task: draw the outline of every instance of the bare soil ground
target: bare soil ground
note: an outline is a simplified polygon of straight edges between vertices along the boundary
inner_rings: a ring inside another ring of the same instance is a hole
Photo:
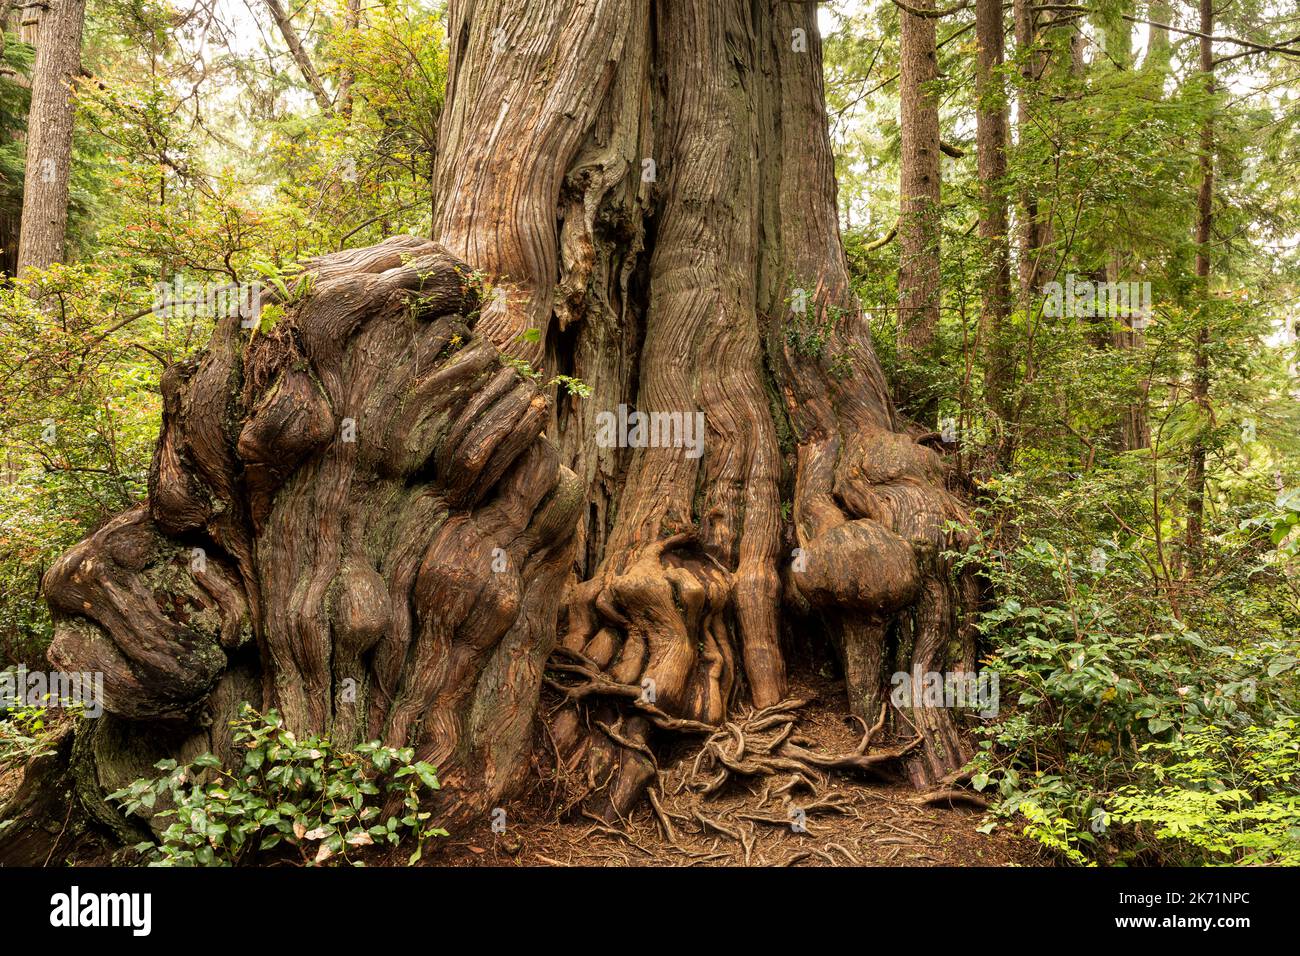
[[[556,806],[564,801],[557,781],[543,782],[526,798],[505,806],[504,832],[494,833],[488,825],[472,835],[452,835],[428,859],[428,865],[511,866],[1002,866],[1046,864],[1034,844],[1001,828],[988,836],[977,832],[985,813],[974,807],[920,805],[908,783],[854,771],[828,771],[813,792],[802,786],[778,796],[784,777],[734,778],[714,794],[702,795],[685,786],[700,749],[700,737],[684,738],[660,766],[660,786],[653,787],[658,806],[643,806],[617,828],[577,813],[556,820]],[[812,700],[799,710],[798,731],[808,749],[827,754],[852,752],[862,737],[861,725],[847,717],[838,682],[813,679],[795,687],[792,694]],[[878,745],[884,750],[898,742],[883,739]]]

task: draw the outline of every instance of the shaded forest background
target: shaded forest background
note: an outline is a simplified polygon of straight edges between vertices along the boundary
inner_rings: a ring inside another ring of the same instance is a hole
[[[1297,720],[1300,637],[1300,429],[1297,335],[1300,330],[1300,14],[1287,4],[1237,0],[1212,11],[1175,0],[933,5],[871,0],[823,6],[827,95],[844,235],[855,285],[900,410],[933,431],[972,503],[979,540],[965,557],[990,584],[980,616],[981,664],[1000,673],[1001,712],[981,722],[972,783],[993,801],[985,827],[1013,826],[1072,862],[1300,862],[1300,725]],[[39,5],[8,4],[0,63],[0,403],[0,663],[41,668],[52,632],[39,580],[56,556],[143,495],[159,422],[161,369],[204,346],[214,319],[201,308],[156,310],[158,291],[260,281],[274,286],[299,259],[402,234],[428,235],[448,56],[439,5],[405,0],[196,3],[91,1],[84,10],[63,261],[16,274]],[[1149,289],[1151,312],[1141,321],[1053,303],[1051,288],[1127,282]],[[19,761],[41,747],[41,728],[21,734],[8,722],[0,760]]]

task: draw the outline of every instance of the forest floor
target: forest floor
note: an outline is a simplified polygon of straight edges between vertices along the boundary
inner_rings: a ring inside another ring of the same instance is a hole
[[[788,800],[774,795],[780,777],[732,778],[716,792],[703,796],[685,785],[700,749],[700,738],[683,736],[659,764],[658,811],[645,802],[616,828],[579,813],[558,814],[564,796],[555,781],[541,781],[523,797],[505,805],[504,832],[494,833],[487,824],[471,833],[456,833],[425,846],[424,866],[660,866],[924,866],[982,867],[1051,865],[1038,846],[1003,826],[988,835],[976,831],[986,818],[983,810],[962,804],[925,805],[906,781],[869,776],[857,771],[828,771],[817,783],[817,793],[795,790]],[[809,700],[798,712],[797,732],[807,748],[824,754],[853,752],[861,737],[861,725],[847,717],[841,681],[817,677],[795,681],[791,695]],[[113,853],[90,842],[73,855],[73,865],[114,865]],[[403,865],[411,847],[402,845],[371,860],[371,865]],[[0,776],[0,804],[22,780],[17,768]],[[887,739],[874,743],[869,753],[898,743]],[[800,831],[791,811],[804,810]]]
[[[579,814],[556,820],[555,806],[560,799],[553,784],[542,783],[523,799],[506,805],[505,830],[495,834],[486,825],[480,832],[445,838],[436,852],[426,855],[427,865],[494,866],[1028,866],[1048,864],[1035,844],[1002,827],[987,835],[976,831],[986,818],[983,810],[963,805],[919,805],[913,788],[904,780],[890,781],[854,772],[828,772],[815,795],[801,791],[788,804],[770,794],[776,782],[772,777],[729,781],[718,793],[703,797],[682,786],[699,750],[699,738],[684,738],[660,766],[660,814],[646,804],[615,828]],[[846,716],[841,681],[803,679],[792,688],[792,695],[811,701],[799,710],[798,731],[820,753],[852,752],[862,728]],[[804,809],[803,833],[795,829],[792,810]]]

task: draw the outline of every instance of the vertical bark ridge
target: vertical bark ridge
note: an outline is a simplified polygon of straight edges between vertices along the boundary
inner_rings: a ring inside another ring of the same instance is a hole
[[[45,269],[64,258],[67,229],[74,118],[73,87],[81,68],[81,52],[86,0],[55,0],[41,18],[29,111],[22,212],[16,270],[20,277],[28,268]]]
[[[567,571],[582,489],[542,434],[549,413],[545,399],[472,325],[479,305],[469,266],[435,244],[407,236],[308,264],[316,280],[271,331],[242,339],[237,314],[222,319],[212,347],[171,377],[148,505],[125,514],[60,558],[45,580],[57,626],[50,658],[66,669],[106,672],[104,709],[119,719],[206,718],[215,738],[262,673],[261,707],[278,707],[293,732],[326,734],[344,746],[375,736],[437,762],[450,794],[442,808],[450,820],[478,815],[521,779],[545,660],[554,643],[556,596]]]
[[[439,242],[489,276],[503,294],[487,303],[480,321],[484,334],[498,346],[535,364],[544,356],[543,344],[518,339],[527,329],[545,333],[552,313],[558,253],[555,224],[561,189],[573,158],[584,141],[612,83],[635,21],[630,0],[601,0],[561,4],[551,2],[520,5],[501,0],[451,3],[448,13],[452,83],[440,133],[439,155],[451,161],[440,163],[434,191],[438,198],[433,234]]]
[[[818,613],[844,653],[851,709],[875,721],[889,660],[927,671],[973,661],[973,634],[956,619],[967,593],[952,582],[943,549],[962,546],[960,505],[946,492],[944,464],[895,414],[840,243],[814,6],[766,0],[544,0],[524,6],[459,0],[449,8],[452,69],[440,145],[435,242],[407,236],[307,264],[315,282],[274,330],[248,340],[235,319],[221,323],[204,355],[167,373],[164,420],[148,507],[82,543],[50,571],[58,656],[72,666],[92,658],[116,674],[109,710],[128,717],[209,711],[215,726],[257,680],[293,729],[413,745],[448,784],[444,814],[463,821],[514,789],[526,771],[540,688],[548,656],[553,673],[585,676],[548,719],[560,761],[582,771],[598,812],[624,812],[654,772],[647,753],[657,727],[719,725],[743,698],[762,707],[787,692],[778,629],[783,602]],[[597,417],[622,405],[706,426],[663,447],[611,447],[598,439]],[[928,780],[959,767],[964,751],[951,714],[935,708],[896,715],[931,744],[913,775]],[[586,380],[590,397],[546,396],[500,352]],[[120,612],[126,587],[158,596],[133,620]],[[212,556],[204,573],[181,567],[191,542]],[[800,547],[798,564],[780,552],[783,531]]]
[[[936,20],[900,9],[900,123],[901,155],[899,240],[900,246],[898,346],[903,354],[924,351],[933,341],[939,321],[940,303],[939,248],[941,224],[940,131],[938,110]],[[934,0],[918,0],[918,10],[934,10]]]

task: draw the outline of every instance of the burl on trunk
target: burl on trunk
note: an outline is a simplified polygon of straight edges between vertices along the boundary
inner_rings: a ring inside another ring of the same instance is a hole
[[[404,237],[305,264],[312,282],[270,333],[254,334],[225,318],[200,357],[167,370],[164,420],[148,503],[116,519],[61,560],[45,582],[59,626],[51,657],[61,668],[104,671],[110,721],[95,737],[124,722],[182,729],[137,736],[173,750],[221,749],[223,724],[241,700],[280,708],[292,728],[413,746],[446,778],[441,811],[452,822],[483,814],[527,776],[543,675],[562,695],[538,747],[585,778],[587,807],[619,814],[642,792],[658,737],[676,730],[708,731],[741,709],[772,707],[788,695],[781,632],[790,619],[815,622],[842,655],[851,711],[873,725],[887,707],[888,674],[973,668],[972,582],[954,577],[944,551],[963,546],[961,506],[946,489],[943,462],[896,414],[850,284],[839,236],[814,4],[747,0],[486,0],[450,3],[451,71],[432,241]],[[950,712],[918,702],[891,713],[904,744],[887,754],[922,785],[950,777],[970,755]],[[705,425],[700,441],[605,442],[600,421],[620,408]],[[99,784],[115,787],[148,763],[118,760],[98,746]],[[810,765],[867,766],[861,757],[793,754]],[[544,384],[561,374],[590,387],[585,398]]]

